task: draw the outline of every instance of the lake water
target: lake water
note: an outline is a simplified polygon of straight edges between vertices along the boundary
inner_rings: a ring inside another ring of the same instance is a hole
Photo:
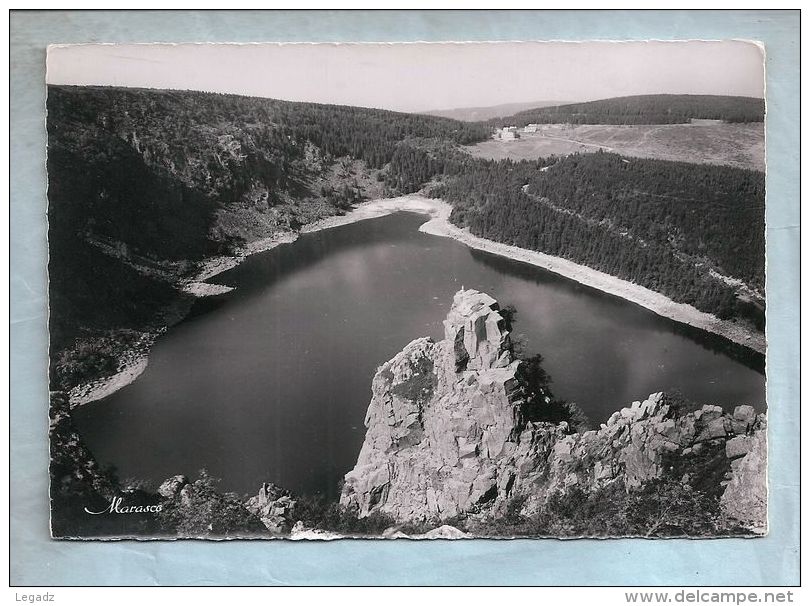
[[[136,478],[156,483],[178,473],[194,476],[201,467],[222,479],[221,489],[254,495],[265,480],[297,492],[337,494],[338,481],[354,464],[365,434],[363,419],[370,400],[371,379],[377,367],[418,336],[442,337],[442,323],[455,292],[463,286],[481,290],[518,309],[515,333],[524,335],[527,353],[543,353],[555,396],[577,402],[596,424],[603,421],[614,411],[655,391],[677,390],[697,402],[723,405],[750,404],[763,411],[765,398],[761,358],[716,337],[684,327],[637,306],[527,265],[472,250],[455,241],[418,232],[426,217],[408,212],[303,235],[298,241],[252,257],[213,281],[238,287],[234,292],[198,303],[190,317],[163,336],[153,348],[147,370],[136,382],[105,399],[74,410],[74,420],[99,462],[115,466],[121,479]]]

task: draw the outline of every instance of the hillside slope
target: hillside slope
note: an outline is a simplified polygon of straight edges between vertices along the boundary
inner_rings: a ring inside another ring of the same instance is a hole
[[[664,124],[685,123],[693,119],[722,120],[728,122],[760,122],[764,121],[765,105],[764,99],[759,98],[731,96],[657,94],[619,97],[580,103],[524,110],[513,115],[491,120],[492,126],[514,125],[520,127],[534,123],[613,124]]]
[[[421,113],[429,115],[454,119],[469,122],[484,121],[489,120],[503,116],[508,116],[523,111],[545,107],[549,107],[561,105],[560,101],[537,101],[533,102],[508,103],[491,106],[467,107],[426,111]]]
[[[643,159],[629,159],[608,152],[517,162],[506,160],[496,162],[459,156],[444,165],[443,179],[429,189],[431,194],[453,204],[452,222],[484,238],[561,257],[635,283],[719,317],[750,322],[761,332],[764,322],[764,228],[765,186],[764,173],[727,167]]]
[[[360,108],[299,103],[197,92],[50,86],[48,93],[48,171],[52,379],[55,387],[63,388],[116,371],[118,353],[115,343],[139,340],[132,331],[153,331],[183,316],[192,299],[179,288],[210,255],[234,254],[252,242],[295,230],[317,219],[341,213],[360,200],[396,191],[396,179],[387,185],[383,172],[405,140],[434,138],[454,144],[475,142],[488,136],[488,128],[445,119]]]
[[[608,125],[602,124],[549,124],[538,127],[536,132],[522,133],[519,139],[507,140],[494,138],[463,148],[473,156],[488,159],[534,160],[554,155],[561,156],[576,153],[595,153],[600,150],[613,152],[625,156],[704,164],[724,165],[765,172],[765,126],[763,122],[745,123]]]

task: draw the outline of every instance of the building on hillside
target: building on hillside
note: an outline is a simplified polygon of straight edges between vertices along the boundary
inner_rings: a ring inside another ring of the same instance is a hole
[[[509,126],[501,128],[497,132],[497,138],[505,141],[519,139],[520,137],[517,127],[513,126]]]
[[[523,132],[528,133],[534,133],[538,131],[539,125],[535,123],[534,123],[526,125],[523,129]]]

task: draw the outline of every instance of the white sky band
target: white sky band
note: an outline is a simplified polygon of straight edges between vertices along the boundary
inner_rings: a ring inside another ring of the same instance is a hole
[[[412,112],[541,100],[575,102],[629,95],[670,93],[731,95],[764,97],[764,51],[757,43],[742,41],[695,41],[603,42],[507,42],[362,44],[358,43],[176,44],[100,44],[49,46],[47,81],[51,84],[99,85],[196,90],[232,93],[289,100],[373,107]]]

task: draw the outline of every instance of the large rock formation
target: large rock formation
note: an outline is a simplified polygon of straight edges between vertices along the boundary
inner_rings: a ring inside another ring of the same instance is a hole
[[[471,289],[457,292],[445,323],[445,339],[437,343],[428,338],[416,339],[377,371],[372,384],[372,399],[364,422],[368,431],[355,468],[346,475],[341,504],[356,508],[362,517],[378,510],[400,521],[445,520],[466,512],[505,513],[510,503],[519,503],[523,516],[541,511],[551,497],[577,487],[587,493],[620,480],[630,492],[677,470],[705,474],[707,453],[728,452],[719,462],[710,459],[715,473],[719,468],[718,491],[726,490],[721,500],[725,514],[742,525],[762,532],[766,526],[765,445],[765,417],[747,406],[738,407],[731,416],[715,405],[687,411],[660,392],[615,413],[595,431],[576,432],[570,423],[552,414],[555,403],[543,386],[532,385],[523,361],[514,358],[509,336],[509,324],[492,297]]]
[[[726,454],[732,460],[731,465],[732,473],[721,499],[722,506],[727,515],[738,521],[743,525],[759,531],[766,529],[767,511],[767,447],[765,431],[756,431],[750,436],[737,436],[726,442]]]

